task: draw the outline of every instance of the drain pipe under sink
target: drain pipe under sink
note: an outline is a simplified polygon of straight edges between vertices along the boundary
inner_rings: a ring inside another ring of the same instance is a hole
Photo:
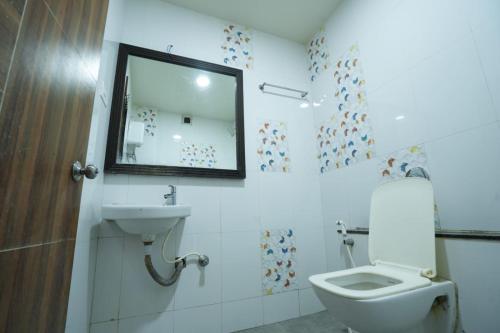
[[[151,257],[152,251],[152,247],[153,241],[143,241],[145,254],[144,259],[145,265],[148,272],[153,279],[158,283],[163,286],[170,286],[174,284],[178,279],[182,271],[186,266],[186,262],[184,258],[174,264],[175,269],[171,276],[167,278],[163,277],[162,275],[157,272],[153,265]]]

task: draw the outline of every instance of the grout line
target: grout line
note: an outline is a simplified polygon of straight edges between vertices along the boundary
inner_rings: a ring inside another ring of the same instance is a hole
[[[489,97],[493,112],[498,120],[498,116],[496,110],[495,100],[493,96],[493,91],[488,81],[488,77],[486,75],[486,71],[485,66],[481,57],[481,53],[479,47],[477,39],[474,33],[474,30],[470,24],[471,23],[468,23],[472,40],[474,45],[475,55],[476,55],[479,62],[484,82],[487,88]]]
[[[122,290],[123,284],[123,267],[125,250],[126,238],[122,238],[121,240],[122,246],[121,252],[120,271],[120,280],[119,285],[120,285],[118,301],[118,311],[117,315],[118,327],[119,329],[120,320],[121,320],[120,316],[121,306]]]
[[[92,295],[90,313],[88,325],[89,325],[89,328],[93,323],[92,324],[93,311],[95,304],[95,295],[97,272],[97,266],[99,250],[99,246],[100,240],[96,238],[96,242],[94,266],[93,280],[92,287]]]

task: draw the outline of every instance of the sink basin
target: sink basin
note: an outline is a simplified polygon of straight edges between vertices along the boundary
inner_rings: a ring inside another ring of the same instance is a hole
[[[182,219],[191,215],[191,207],[187,205],[167,205],[163,206],[157,205],[150,205],[111,204],[102,206],[102,218],[109,221],[114,221],[125,233],[142,235],[143,241],[153,241],[156,235],[166,233]]]

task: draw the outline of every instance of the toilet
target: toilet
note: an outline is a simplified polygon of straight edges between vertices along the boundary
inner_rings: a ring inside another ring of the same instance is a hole
[[[449,333],[454,332],[456,313],[455,286],[453,282],[437,278],[435,247],[434,206],[433,188],[430,181],[422,178],[405,178],[380,185],[372,195],[370,214],[369,244],[368,248],[370,265],[312,276],[309,279],[318,298],[336,319],[352,329],[362,333],[403,333],[430,332]]]

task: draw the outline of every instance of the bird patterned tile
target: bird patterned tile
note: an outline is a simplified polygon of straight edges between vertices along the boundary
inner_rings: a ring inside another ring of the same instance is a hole
[[[310,78],[311,82],[315,81],[320,74],[328,69],[330,65],[329,58],[330,58],[328,46],[326,40],[326,35],[324,29],[322,29],[317,33],[315,34],[309,43],[307,49],[307,54],[309,61],[309,68]]]
[[[264,230],[261,235],[261,240],[262,276],[262,286],[264,295],[269,295],[298,289],[298,283],[296,273],[296,254],[297,250],[294,232],[292,229],[281,229],[279,230]]]
[[[157,126],[157,115],[158,113],[156,109],[145,107],[141,107],[136,111],[136,115],[138,119],[143,121],[144,123],[144,134],[147,136],[155,136],[155,134]]]
[[[244,69],[252,69],[254,60],[253,49],[253,35],[252,30],[233,24],[227,24],[223,30],[223,39],[221,47],[223,55],[223,61],[226,65]]]
[[[355,43],[334,65],[333,76],[335,86],[334,91],[334,96],[336,100],[336,105],[337,111],[341,112],[345,110],[354,111],[366,108],[367,104],[366,91],[366,85],[360,60],[359,49]]]
[[[335,114],[329,119],[321,124],[317,130],[317,144],[318,158],[320,162],[320,172],[324,173],[331,170],[346,167],[363,160],[372,159],[374,155],[375,142],[373,138],[372,128],[365,110],[358,110],[362,112],[355,112],[345,111],[339,114]]]
[[[430,175],[429,169],[427,161],[427,156],[423,145],[415,145],[389,154],[379,161],[378,172],[381,183],[406,177],[407,172],[413,168],[418,167],[422,168]],[[440,220],[437,203],[434,203],[434,212],[435,226],[440,229]]]
[[[290,172],[290,155],[289,151],[287,127],[286,123],[281,121],[266,120],[262,122],[258,128],[258,135],[257,133],[258,145],[257,152],[259,169],[263,172]]]
[[[368,110],[365,88],[366,82],[363,75],[359,58],[359,51],[357,45],[353,45],[335,64],[333,77],[334,81],[334,90],[335,106],[331,117],[319,125],[316,136],[318,156],[320,163],[320,172],[324,173],[331,170],[346,167],[361,161],[374,158],[375,152],[375,142]]]
[[[427,157],[423,145],[415,145],[389,154],[379,161],[379,176],[382,181],[404,178],[409,170],[416,167],[421,167],[428,172]]]
[[[216,154],[216,149],[215,145],[207,144],[197,144],[184,142],[181,149],[180,164],[183,166],[191,167],[208,168],[213,168],[217,165]]]

